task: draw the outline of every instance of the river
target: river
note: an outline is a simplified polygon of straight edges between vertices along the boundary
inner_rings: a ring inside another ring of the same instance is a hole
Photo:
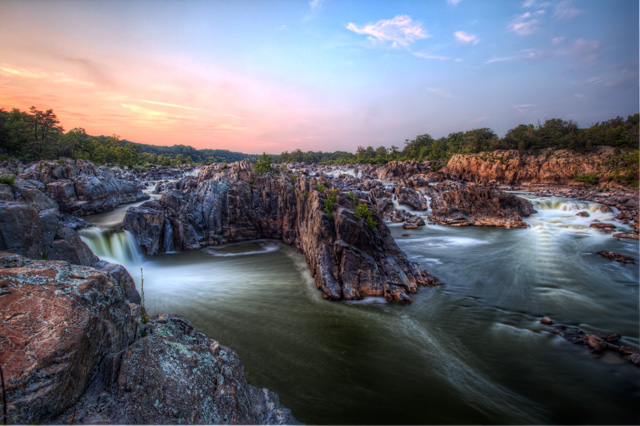
[[[121,222],[125,209],[87,218],[99,228],[82,231],[83,238],[100,258],[124,264],[140,287],[142,267],[146,305],[151,314],[167,312],[186,316],[200,331],[237,351],[243,363],[250,384],[274,390],[299,421],[311,424],[576,424],[640,424],[640,369],[611,352],[599,358],[591,355],[588,347],[570,344],[539,322],[546,315],[557,323],[600,334],[621,333],[621,344],[639,347],[639,274],[637,265],[622,265],[594,254],[605,249],[630,255],[639,262],[638,240],[619,240],[587,226],[594,219],[613,221],[613,214],[599,212],[597,204],[557,198],[540,198],[520,193],[532,201],[539,212],[526,219],[527,229],[459,228],[430,225],[409,232],[396,224],[388,224],[397,242],[407,255],[443,282],[441,286],[420,289],[410,305],[398,306],[377,298],[354,303],[324,301],[310,274],[303,255],[278,241],[260,241],[149,257],[141,256],[128,234],[114,232],[114,225]],[[577,211],[588,211],[590,218],[576,217]]]

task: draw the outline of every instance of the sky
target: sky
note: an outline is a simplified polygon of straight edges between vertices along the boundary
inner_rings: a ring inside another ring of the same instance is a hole
[[[254,154],[264,152],[276,154],[297,149],[319,151],[355,151],[358,146],[404,146],[405,140],[427,133],[436,139],[454,132],[489,127],[500,136],[520,124],[534,124],[553,118],[572,120],[582,127],[639,111],[639,2],[632,0],[504,0],[422,0],[406,1],[295,0],[120,1],[0,0],[0,108],[27,110],[32,105],[41,110],[53,109],[66,131],[82,126],[90,135],[116,135],[131,141],[160,145],[186,144],[197,148],[226,149]]]

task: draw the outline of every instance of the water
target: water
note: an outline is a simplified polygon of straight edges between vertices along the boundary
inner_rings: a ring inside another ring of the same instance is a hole
[[[640,395],[640,369],[612,354],[596,359],[585,346],[575,346],[552,334],[539,321],[542,316],[550,316],[555,324],[576,325],[589,332],[623,334],[622,345],[639,346],[638,267],[605,260],[594,253],[600,250],[618,251],[640,260],[637,240],[618,240],[587,226],[594,219],[613,223],[613,214],[598,212],[595,204],[572,205],[572,200],[529,197],[540,212],[527,219],[528,229],[454,228],[430,225],[408,232],[396,224],[388,224],[400,247],[445,284],[438,287],[421,289],[410,306],[397,306],[374,298],[361,303],[338,303],[322,300],[301,254],[278,241],[260,241],[145,258],[113,247],[128,240],[127,234],[108,245],[91,244],[100,256],[120,258],[139,285],[141,266],[144,270],[146,304],[151,313],[169,312],[184,315],[202,332],[239,352],[252,385],[274,389],[299,420],[311,424],[479,424],[640,423],[637,405]],[[588,210],[590,219],[574,216],[581,210]]]

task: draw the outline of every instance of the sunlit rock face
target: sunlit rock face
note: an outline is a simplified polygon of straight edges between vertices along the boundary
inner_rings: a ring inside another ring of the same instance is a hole
[[[360,200],[371,208],[371,220],[368,225],[363,217],[356,217],[354,200],[346,195],[305,176],[284,173],[257,175],[252,172],[250,164],[234,163],[229,167],[211,166],[202,170],[198,179],[188,178],[177,182],[171,187],[167,187],[160,202],[149,202],[128,211],[124,221],[124,228],[132,232],[138,242],[150,254],[165,251],[167,227],[160,226],[166,219],[171,225],[172,241],[176,250],[198,249],[202,247],[263,238],[278,239],[296,247],[304,254],[317,286],[328,300],[353,300],[372,296],[402,303],[411,301],[409,294],[416,292],[421,285],[433,285],[437,283],[433,277],[409,261],[393,240],[387,227],[375,212],[376,208],[369,200]]]
[[[199,333],[183,318],[170,315],[154,316],[148,324],[141,324],[140,305],[128,302],[125,288],[109,273],[85,266],[71,265],[67,262],[35,260],[0,251],[0,361],[3,367],[8,405],[8,422],[12,424],[67,423],[164,424],[168,423],[245,424],[297,424],[289,410],[281,406],[277,395],[265,389],[257,389],[247,384],[242,365],[236,353]]]

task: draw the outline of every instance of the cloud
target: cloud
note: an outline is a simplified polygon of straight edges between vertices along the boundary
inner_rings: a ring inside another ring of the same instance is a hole
[[[571,6],[571,1],[567,0],[564,0],[556,5],[556,8],[553,16],[557,19],[564,20],[573,18],[578,15],[583,11]]]
[[[452,5],[455,6],[459,3],[460,3],[461,0],[447,0],[447,3]]]
[[[202,109],[197,108],[184,106],[175,104],[167,103],[156,101],[138,99],[135,101],[145,103],[162,106],[167,106],[169,107],[183,109],[195,111],[199,111]]]
[[[590,63],[597,61],[600,57],[600,49],[602,48],[602,44],[597,41],[589,41],[579,38],[571,45],[567,48],[560,52],[560,54],[574,56],[580,58],[585,62]]]
[[[308,5],[309,3],[310,10],[308,14],[304,16],[303,21],[305,22],[310,20],[314,18],[321,9],[325,1],[326,0],[309,0]]]
[[[549,56],[543,51],[532,49],[527,50],[523,50],[521,54],[503,57],[492,58],[484,63],[488,64],[500,62],[517,61],[531,61],[544,58],[544,57]]]
[[[526,109],[527,109],[533,106],[532,104],[522,104],[520,105],[512,105],[513,108],[517,110],[520,114],[523,114],[527,112]]]
[[[390,44],[392,48],[406,47],[418,40],[431,36],[424,30],[419,22],[414,22],[410,16],[406,15],[398,15],[391,19],[378,21],[374,24],[370,24],[360,27],[353,23],[349,23],[346,28],[358,34],[369,35],[372,40]]]
[[[443,90],[443,89],[428,87],[426,90],[444,98],[453,98],[453,96],[449,93]]]
[[[540,9],[544,9],[550,5],[550,3],[546,1],[541,2],[537,0],[525,0],[522,5],[523,8],[531,8],[536,7]]]
[[[544,9],[540,9],[533,12],[527,12],[515,18],[510,22],[507,29],[519,35],[528,35],[532,34],[537,30],[540,23],[539,17],[545,13]]]
[[[33,68],[32,69],[22,68],[17,68],[4,64],[0,66],[0,71],[13,77],[17,77],[40,80],[47,80],[54,83],[60,83],[86,87],[90,87],[94,86],[94,83],[85,81],[71,77],[62,72],[56,72],[52,73]]]
[[[324,3],[326,1],[324,0],[311,0],[309,1],[309,5],[310,7],[312,12],[314,12],[320,9]]]
[[[454,35],[457,40],[463,43],[471,43],[475,45],[479,42],[479,40],[476,35],[468,34],[466,32],[462,31],[458,31],[454,33]]]
[[[441,60],[452,60],[458,62],[462,61],[461,59],[452,57],[444,56],[431,55],[426,53],[420,52],[412,52],[412,55],[422,58],[426,59]]]

